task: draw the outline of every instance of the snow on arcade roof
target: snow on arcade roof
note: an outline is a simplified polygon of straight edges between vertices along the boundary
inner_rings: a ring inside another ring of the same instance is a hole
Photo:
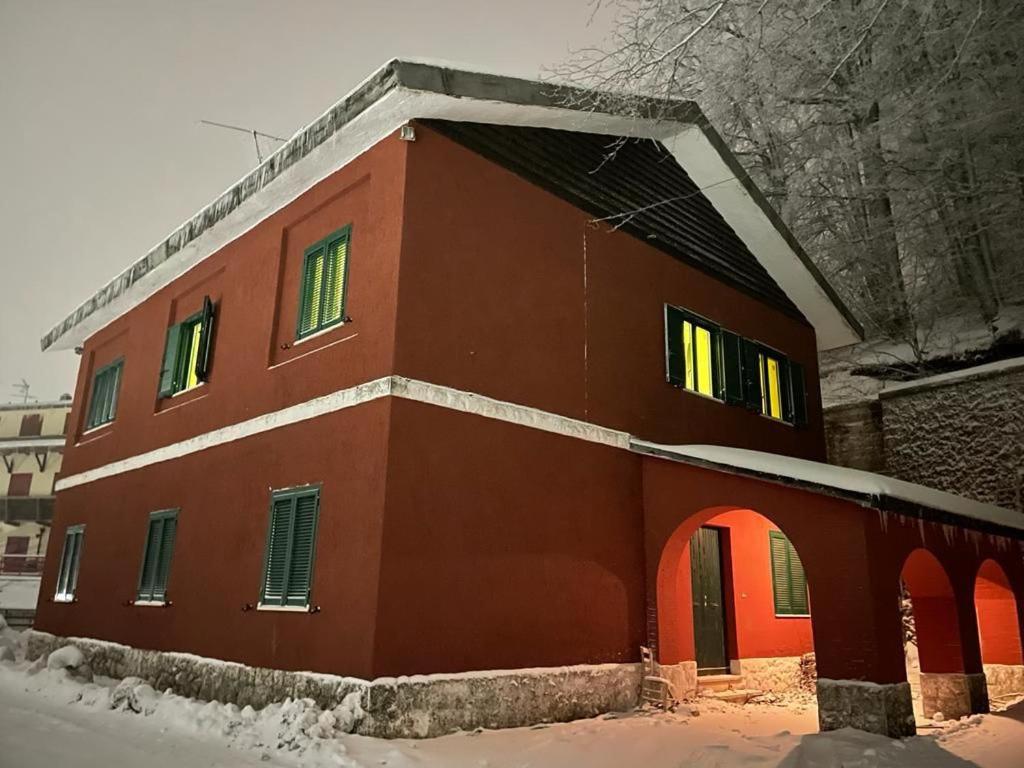
[[[668,151],[777,286],[815,329],[820,350],[856,343],[862,335],[859,325],[693,102],[635,99],[428,63],[394,59],[378,70],[311,124],[301,130],[262,163],[89,298],[41,338],[41,349],[68,349],[82,344],[84,340],[256,225],[406,123],[418,119],[553,129],[618,137],[655,139]]]
[[[636,452],[808,489],[851,499],[883,511],[906,514],[923,513],[927,516],[966,527],[1011,535],[1017,538],[1024,536],[1024,513],[970,499],[928,487],[870,472],[764,452],[714,445],[664,445],[632,439],[629,446]]]

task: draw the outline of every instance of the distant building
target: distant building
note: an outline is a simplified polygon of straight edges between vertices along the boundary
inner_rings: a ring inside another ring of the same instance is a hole
[[[0,574],[40,574],[53,516],[54,484],[61,469],[66,432],[72,402],[68,400],[61,402],[0,405]]]

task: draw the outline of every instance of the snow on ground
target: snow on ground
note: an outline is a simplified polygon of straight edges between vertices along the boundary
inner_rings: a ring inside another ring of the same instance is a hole
[[[149,768],[189,766],[241,768],[252,766],[332,766],[336,768],[563,768],[575,766],[590,768],[734,768],[862,768],[905,766],[912,768],[1019,768],[1024,740],[1024,701],[1005,713],[970,718],[944,725],[931,735],[900,741],[848,729],[827,734],[816,734],[816,711],[808,698],[784,698],[776,704],[734,705],[705,699],[676,713],[631,713],[540,727],[454,734],[430,740],[383,740],[340,733],[336,713],[323,713],[308,702],[284,702],[260,710],[191,700],[168,693],[158,693],[139,681],[75,680],[64,666],[78,662],[74,653],[66,651],[52,661],[0,663],[0,766],[7,768],[115,768],[145,764]],[[80,666],[72,673],[89,677]]]
[[[40,581],[39,577],[26,577],[4,576],[0,578],[0,609],[11,609],[30,610],[35,609],[37,604]]]

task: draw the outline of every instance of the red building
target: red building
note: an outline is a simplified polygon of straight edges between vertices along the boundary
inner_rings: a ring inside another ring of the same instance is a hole
[[[985,669],[1022,676],[1020,590],[1024,588],[1023,521],[1014,513],[878,476],[826,467],[816,351],[857,341],[860,329],[693,104],[648,102],[629,115],[587,93],[557,94],[540,84],[394,60],[49,332],[43,348],[81,348],[82,358],[36,627],[45,631],[289,670],[308,670],[360,677],[638,661],[641,645],[650,645],[679,692],[689,692],[704,672],[760,689],[792,685],[803,654],[815,650],[822,727],[850,724],[892,734],[912,733],[899,599],[901,579],[911,594],[919,637],[923,691],[949,715],[986,709]]]

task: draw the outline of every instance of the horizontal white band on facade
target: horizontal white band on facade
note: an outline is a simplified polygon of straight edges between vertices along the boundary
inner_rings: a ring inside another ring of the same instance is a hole
[[[58,492],[188,455],[389,396],[402,398],[600,444],[628,450],[630,446],[630,436],[626,433],[526,406],[400,376],[387,376],[212,431],[60,479],[54,488]]]

